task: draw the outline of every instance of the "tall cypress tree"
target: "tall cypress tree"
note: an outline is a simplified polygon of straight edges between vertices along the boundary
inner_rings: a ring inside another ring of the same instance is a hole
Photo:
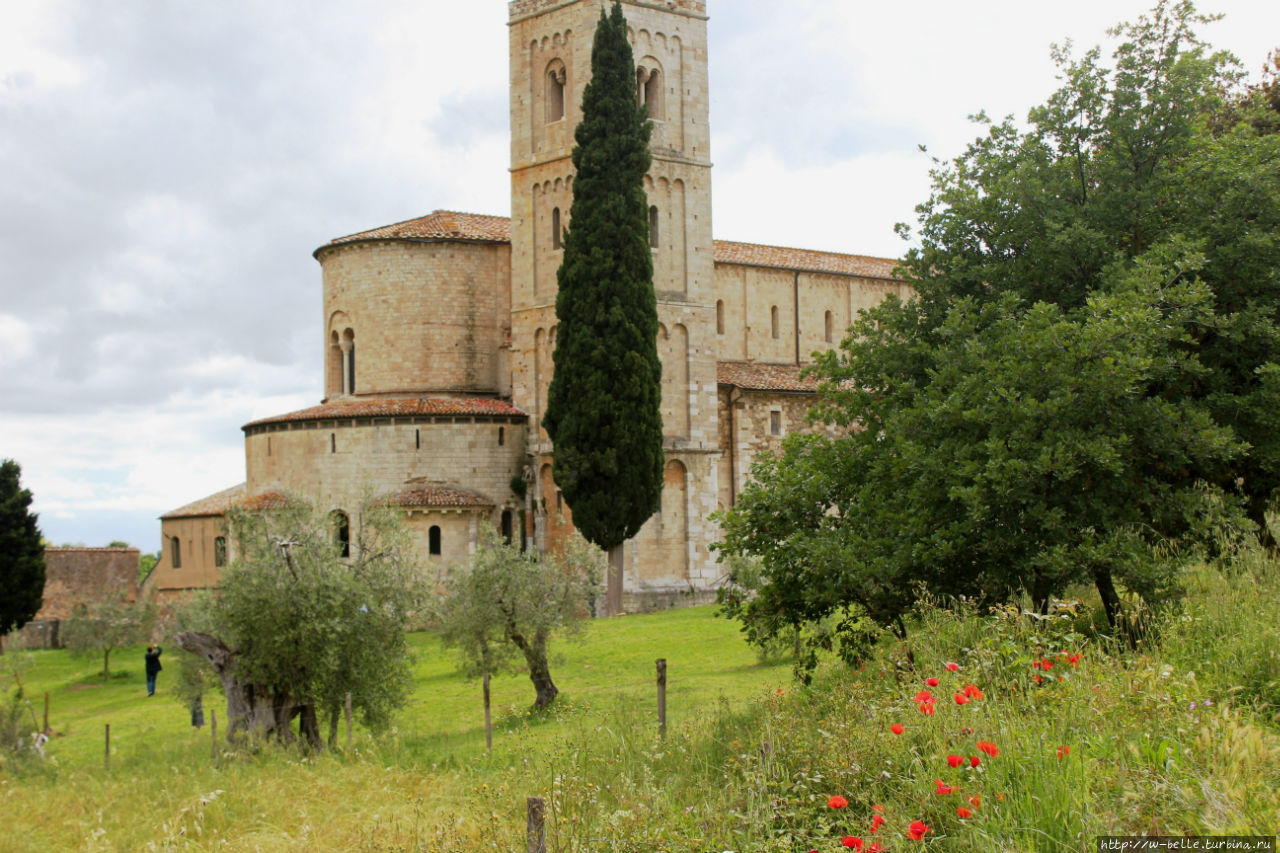
[[[20,466],[12,460],[4,460],[0,465],[0,638],[31,620],[41,607],[45,580],[44,550],[35,515],[28,510],[33,498],[31,492],[20,487]]]
[[[660,505],[664,465],[661,411],[661,370],[656,341],[658,326],[646,198],[642,181],[651,164],[647,110],[638,105],[634,59],[620,2],[616,0],[609,15],[602,11],[593,46],[592,77],[583,94],[583,117],[575,132],[573,200],[558,280],[555,368],[543,424],[554,443],[554,476],[584,538],[609,551],[634,535]]]

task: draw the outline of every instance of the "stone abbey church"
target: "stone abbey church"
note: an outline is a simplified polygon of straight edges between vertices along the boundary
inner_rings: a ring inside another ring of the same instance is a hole
[[[320,405],[246,424],[246,482],[162,516],[163,552],[148,584],[162,597],[213,584],[228,557],[223,512],[234,503],[268,504],[282,493],[301,495],[333,514],[337,537],[356,529],[361,504],[371,493],[402,507],[422,560],[462,565],[473,551],[483,522],[543,549],[558,547],[572,531],[572,514],[562,501],[551,473],[554,448],[540,425],[554,368],[557,275],[573,192],[572,150],[583,90],[590,76],[593,32],[606,0],[515,0],[509,3],[511,165],[511,218],[442,211],[333,240],[314,251],[322,270],[323,310],[316,341],[325,382]],[[651,170],[646,178],[658,308],[666,466],[661,508],[623,551],[622,607],[633,612],[708,600],[723,572],[709,547],[719,536],[709,514],[733,504],[756,455],[803,425],[815,388],[799,374],[813,351],[833,347],[859,310],[903,289],[892,260],[713,240],[705,0],[624,0],[637,66],[637,96],[653,119]]]

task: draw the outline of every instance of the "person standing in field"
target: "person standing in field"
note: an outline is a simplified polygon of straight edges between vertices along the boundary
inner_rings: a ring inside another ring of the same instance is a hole
[[[162,666],[160,662],[160,657],[162,653],[162,648],[158,646],[149,646],[145,655],[145,662],[148,696],[153,696],[155,692],[157,675],[162,670]]]

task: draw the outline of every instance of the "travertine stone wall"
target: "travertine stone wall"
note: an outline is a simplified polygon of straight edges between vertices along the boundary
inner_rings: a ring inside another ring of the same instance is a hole
[[[326,400],[342,395],[341,340],[351,330],[355,353],[355,392],[357,396],[415,393],[495,393],[509,380],[499,375],[500,357],[509,325],[510,247],[504,244],[377,240],[323,247],[316,252],[323,269],[325,381]]]
[[[49,547],[44,552],[46,577],[41,608],[34,620],[64,619],[71,615],[77,605],[120,599],[132,602],[137,596],[140,552],[137,548]]]

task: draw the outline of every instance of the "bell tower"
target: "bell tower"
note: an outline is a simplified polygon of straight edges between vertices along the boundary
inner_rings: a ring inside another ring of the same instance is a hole
[[[629,610],[668,606],[676,595],[712,596],[718,572],[708,547],[718,533],[706,517],[717,508],[718,429],[711,218],[711,171],[708,116],[707,19],[705,0],[623,0],[636,66],[636,97],[650,108],[653,165],[645,177],[660,327],[658,349],[663,365],[662,408],[667,467],[661,509],[624,550],[624,607]],[[529,449],[538,505],[547,513],[538,519],[540,545],[553,545],[572,528],[558,522],[558,497],[549,473],[553,446],[540,426],[554,365],[556,274],[563,256],[561,230],[568,226],[572,201],[574,129],[581,118],[582,93],[590,78],[593,34],[601,13],[613,0],[513,0],[509,4],[511,158],[511,288],[513,361],[522,366],[513,378],[513,403],[531,414]]]

